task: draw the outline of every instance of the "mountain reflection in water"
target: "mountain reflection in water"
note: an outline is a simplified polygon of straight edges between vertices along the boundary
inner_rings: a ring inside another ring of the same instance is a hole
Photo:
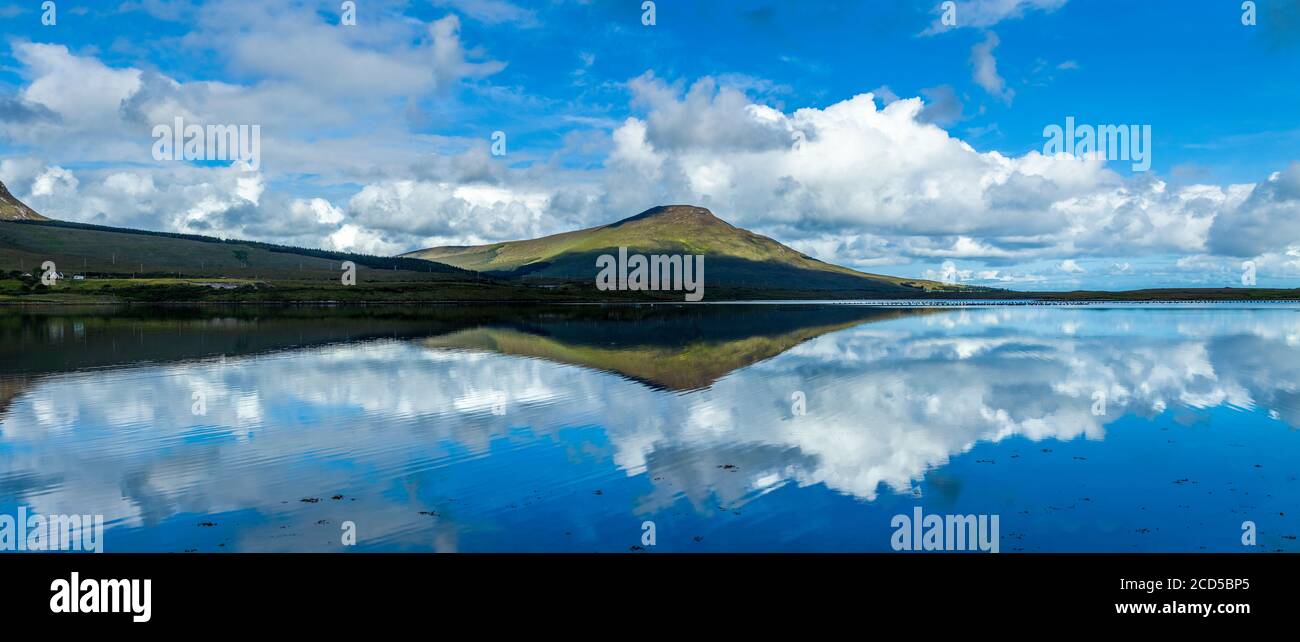
[[[340,524],[357,524],[357,550],[505,551],[626,551],[641,544],[641,522],[655,521],[658,550],[889,550],[891,516],[922,506],[926,513],[1000,514],[1002,550],[1241,550],[1241,522],[1256,521],[1262,550],[1296,550],[1300,397],[1300,316],[1294,306],[877,308],[863,305],[684,306],[8,309],[0,314],[0,512],[103,513],[108,551],[340,551]]]

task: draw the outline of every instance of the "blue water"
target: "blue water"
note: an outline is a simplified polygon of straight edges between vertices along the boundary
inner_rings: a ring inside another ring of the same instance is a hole
[[[892,516],[912,513],[998,515],[1001,551],[1296,551],[1300,523],[1300,305],[1133,306],[995,307],[893,311],[885,316],[764,330],[790,312],[745,305],[684,322],[589,318],[571,321],[522,309],[514,319],[446,321],[438,310],[393,320],[335,319],[337,334],[246,348],[273,331],[269,320],[204,312],[160,327],[146,317],[109,312],[9,313],[4,356],[9,386],[0,417],[0,513],[104,514],[106,551],[876,551],[890,551]],[[274,331],[320,330],[320,319],[285,321]],[[1242,545],[1245,521],[1257,525],[1257,545]],[[735,357],[760,343],[777,345],[752,359]],[[343,523],[355,524],[356,546],[342,545]],[[719,366],[700,381],[676,370]],[[654,523],[655,545],[643,545],[643,523]],[[113,349],[97,360],[84,355],[112,341]]]

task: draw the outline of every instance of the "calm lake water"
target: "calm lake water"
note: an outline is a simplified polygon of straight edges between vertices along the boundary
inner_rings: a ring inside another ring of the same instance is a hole
[[[0,513],[103,514],[106,551],[616,551],[641,548],[644,522],[654,522],[655,543],[643,551],[889,551],[898,513],[999,515],[1001,551],[1300,551],[1300,306],[1219,304],[1199,306],[1048,306],[916,308],[838,305],[276,308],[0,308]],[[1257,525],[1258,547],[1242,546],[1242,522]],[[356,546],[342,546],[343,523],[355,524]]]

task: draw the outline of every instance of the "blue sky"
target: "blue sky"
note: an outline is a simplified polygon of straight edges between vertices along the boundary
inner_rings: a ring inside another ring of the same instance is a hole
[[[689,202],[821,258],[871,271],[1029,289],[1241,284],[1242,263],[1251,261],[1260,286],[1300,286],[1300,17],[1297,0],[1258,0],[1255,25],[1244,25],[1240,1],[1158,1],[1117,5],[1076,0],[976,0],[955,2],[952,26],[941,24],[941,2],[655,2],[655,25],[644,25],[641,1],[356,0],[357,25],[340,25],[340,1],[55,1],[55,25],[43,26],[41,2],[0,0],[0,180],[40,211],[57,218],[379,253],[530,237],[618,220],[660,203]],[[170,161],[151,154],[153,128],[182,116],[190,123],[260,126],[262,163],[252,172],[217,161]],[[1044,156],[1044,128],[1069,116],[1081,124],[1150,126],[1150,170],[1135,172],[1128,161]],[[492,156],[490,136],[505,133],[506,154]]]

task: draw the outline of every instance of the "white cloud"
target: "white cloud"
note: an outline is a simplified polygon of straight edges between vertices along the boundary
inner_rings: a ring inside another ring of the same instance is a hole
[[[731,222],[762,230],[780,229],[782,240],[811,239],[833,229],[840,235],[839,249],[868,248],[871,253],[896,253],[913,256],[1016,260],[1088,253],[1202,251],[1215,211],[1241,197],[1215,185],[1171,189],[1158,179],[1123,179],[1098,160],[1045,157],[1034,151],[1019,157],[979,152],[940,128],[920,121],[921,100],[898,99],[880,110],[867,94],[822,108],[805,108],[789,113],[737,101],[706,80],[687,89],[642,76],[637,96],[648,115],[630,119],[612,134],[615,145],[604,179],[608,203],[628,202],[623,213],[663,202],[701,202]],[[802,146],[775,144],[797,131],[806,136]],[[698,126],[697,122],[726,123],[726,133]],[[686,120],[687,104],[698,120],[672,128],[671,124]],[[885,243],[857,240],[884,237]]]
[[[323,225],[335,225],[341,223],[344,219],[343,211],[335,207],[326,200],[319,198],[294,200],[290,207],[290,213],[296,218],[304,218]]]
[[[459,11],[468,17],[486,24],[494,24],[509,23],[524,27],[534,27],[539,25],[535,11],[521,7],[505,0],[435,0],[435,5],[451,7]]]
[[[10,44],[25,83],[14,98],[0,100],[0,136],[19,145],[44,150],[48,163],[153,163],[150,147],[152,126],[163,123],[170,125],[177,116],[192,124],[245,124],[262,126],[265,159],[280,171],[356,179],[355,172],[375,171],[378,164],[413,165],[418,155],[430,152],[426,141],[413,137],[405,126],[401,101],[450,100],[454,89],[464,82],[487,77],[505,68],[480,49],[463,43],[458,17],[449,15],[425,24],[376,11],[363,29],[340,29],[319,17],[311,4],[232,0],[196,8],[191,31],[178,41],[191,52],[209,52],[213,60],[228,67],[226,76],[251,79],[245,85],[220,80],[176,79],[156,70],[110,67],[89,53],[72,53],[63,45],[15,41]],[[354,173],[346,177],[330,176],[334,170]]]
[[[998,285],[1025,284],[1035,284],[1042,283],[1048,280],[1045,276],[1029,273],[1019,273],[1007,272],[1000,270],[984,270],[976,273],[972,280],[977,283],[992,283]]]
[[[344,29],[321,20],[310,4],[264,2],[253,0],[241,0],[203,6],[197,31],[186,36],[186,45],[207,49],[229,61],[235,71],[253,74],[270,82],[284,81],[313,94],[347,97],[351,100],[376,100],[394,96],[418,96],[435,89],[445,90],[461,79],[482,77],[499,71],[506,65],[497,61],[473,62],[482,52],[468,50],[461,41],[459,17],[451,14],[426,24],[389,18],[377,10],[367,15],[364,28]]]
[[[955,25],[944,25],[941,21],[943,11],[941,3],[936,3],[935,19],[921,35],[930,35],[960,28],[988,28],[1005,20],[1021,18],[1030,11],[1052,12],[1065,5],[1068,0],[956,0],[955,5]]]
[[[64,118],[65,122],[80,129],[88,129],[105,126],[116,121],[122,103],[139,89],[141,84],[141,71],[133,69],[113,69],[92,58],[73,56],[65,46],[26,42],[14,43],[14,55],[23,66],[23,74],[31,80],[20,94],[24,100],[47,108]]]
[[[995,33],[989,32],[986,36],[985,40],[973,46],[971,52],[971,62],[973,70],[973,80],[990,94],[1009,105],[1014,97],[1014,90],[1006,87],[1004,79],[998,73],[996,60],[992,51],[1000,44],[1000,40]]]
[[[522,238],[563,231],[545,227],[541,220],[550,200],[546,193],[520,191],[484,185],[459,185],[423,181],[399,180],[367,185],[350,200],[348,207],[351,214],[350,222],[386,236],[394,243],[399,239],[418,239],[423,246],[484,243],[505,238]],[[407,246],[403,251],[418,249]]]
[[[119,192],[124,195],[135,198],[143,197],[155,192],[156,188],[151,175],[140,173],[120,172],[109,175],[105,178],[103,184],[105,189]]]
[[[1249,257],[1271,252],[1284,252],[1300,238],[1300,162],[1293,162],[1287,169],[1271,174],[1267,180],[1253,187],[1238,207],[1228,208],[1215,219],[1209,232],[1210,238],[1209,249],[1217,253],[1230,256]]]
[[[720,87],[713,78],[705,78],[695,83],[682,95],[680,83],[672,85],[662,82],[650,71],[629,82],[635,104],[649,107],[649,115],[645,121],[647,138],[653,139],[655,147],[664,151],[705,148],[718,151],[737,150],[761,150],[787,147],[792,144],[792,133],[780,123],[784,116],[769,108],[754,104],[740,90],[727,86]]]
[[[458,18],[452,14],[425,24],[376,11],[362,29],[340,29],[323,21],[310,4],[233,0],[157,17],[189,20],[196,28],[181,41],[195,51],[211,50],[216,61],[225,61],[237,77],[255,78],[246,85],[204,80],[178,80],[154,70],[109,67],[91,54],[70,52],[65,46],[15,41],[11,45],[25,84],[15,97],[0,103],[0,137],[33,150],[30,157],[4,159],[0,174],[14,192],[48,215],[61,219],[322,246],[337,242],[344,209],[315,195],[295,176],[308,173],[323,183],[384,181],[389,176],[433,173],[452,181],[494,181],[501,167],[488,164],[477,150],[451,157],[429,156],[447,141],[413,134],[402,125],[401,108],[392,98],[411,99],[427,94],[442,101],[461,80],[482,78],[505,67],[461,41]],[[154,160],[151,150],[154,124],[172,124],[179,117],[189,124],[246,124],[262,126],[263,174],[239,174],[224,168]],[[374,229],[352,233],[353,243],[395,252],[411,249],[415,236],[380,242]],[[148,2],[122,10],[156,11],[160,6]],[[59,165],[90,165],[74,176]],[[267,194],[270,179],[289,186]]]
[[[58,194],[70,194],[76,191],[79,182],[72,172],[56,166],[48,168],[37,177],[30,188],[32,197],[50,196]]]

